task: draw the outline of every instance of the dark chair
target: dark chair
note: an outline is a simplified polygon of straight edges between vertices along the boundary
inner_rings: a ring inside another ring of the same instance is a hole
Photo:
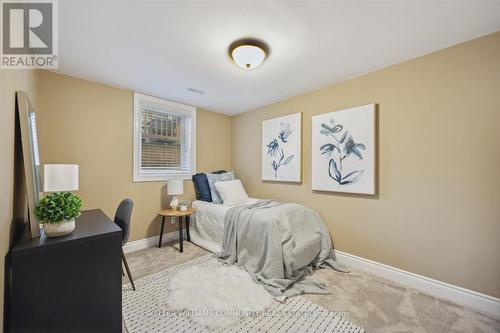
[[[133,201],[130,199],[124,199],[119,205],[116,211],[114,221],[122,230],[122,246],[124,246],[128,240],[130,232],[130,226],[131,216],[133,205]],[[135,286],[133,280],[126,258],[122,248],[122,258],[130,281],[133,289],[135,292]],[[122,272],[123,275],[123,269]]]

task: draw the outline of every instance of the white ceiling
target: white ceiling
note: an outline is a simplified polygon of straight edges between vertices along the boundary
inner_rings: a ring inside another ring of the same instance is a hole
[[[411,1],[301,1],[295,2],[273,1],[78,1],[60,0],[59,5],[59,72],[73,76],[128,89],[228,114],[240,113],[344,80],[500,30],[500,1]],[[231,62],[227,54],[229,44],[239,38],[248,36],[259,37],[271,46],[271,54],[261,67],[253,71],[242,70]],[[188,91],[188,87],[204,91],[204,95]]]

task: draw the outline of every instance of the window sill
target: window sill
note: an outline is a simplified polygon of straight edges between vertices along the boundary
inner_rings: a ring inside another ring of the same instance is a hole
[[[157,175],[145,176],[146,175],[135,176],[133,177],[133,181],[134,183],[145,182],[164,182],[168,180],[169,179],[176,179],[191,180],[192,178],[193,173],[189,173],[187,174],[180,174],[160,175],[162,176]]]

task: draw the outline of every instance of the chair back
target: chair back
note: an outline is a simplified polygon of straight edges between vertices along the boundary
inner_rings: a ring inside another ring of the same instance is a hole
[[[116,211],[114,221],[122,230],[122,247],[128,241],[130,230],[131,215],[133,206],[133,201],[130,199],[124,199],[119,205]]]

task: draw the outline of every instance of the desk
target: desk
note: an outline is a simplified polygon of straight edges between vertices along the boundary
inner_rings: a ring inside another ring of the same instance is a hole
[[[84,211],[76,221],[75,230],[70,235],[54,238],[48,238],[42,233],[40,238],[31,239],[26,235],[22,236],[8,253],[6,263],[6,299],[5,332],[47,331],[56,332],[98,332],[122,332],[121,309],[121,285],[122,281],[121,268],[121,229],[99,209]]]

